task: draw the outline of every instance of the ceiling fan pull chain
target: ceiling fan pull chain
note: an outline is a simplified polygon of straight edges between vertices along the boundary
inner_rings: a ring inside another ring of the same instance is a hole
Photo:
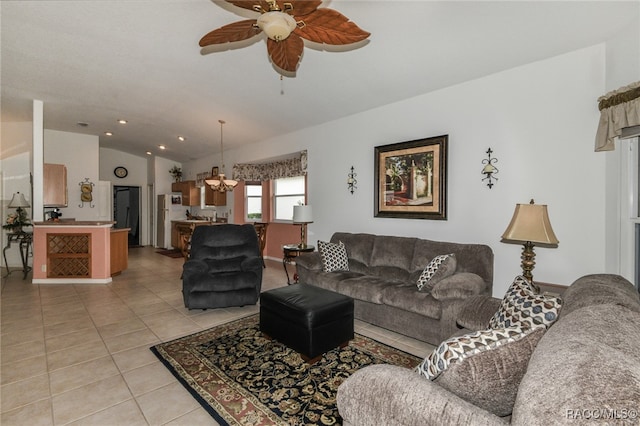
[[[280,75],[281,88],[280,93],[282,95],[284,95],[285,94],[284,89],[283,77],[284,76]]]

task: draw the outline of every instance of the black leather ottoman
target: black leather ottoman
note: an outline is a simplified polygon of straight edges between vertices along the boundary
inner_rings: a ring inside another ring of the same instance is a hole
[[[260,301],[260,330],[271,338],[275,339],[300,353],[305,360],[311,363],[315,362],[326,352],[336,347],[346,345],[354,336],[354,321],[353,316],[354,306],[352,298],[338,293],[307,284],[295,284],[261,293]]]

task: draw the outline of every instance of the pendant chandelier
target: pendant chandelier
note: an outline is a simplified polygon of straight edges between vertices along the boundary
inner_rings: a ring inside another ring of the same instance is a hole
[[[239,183],[235,180],[229,179],[225,179],[225,175],[224,172],[225,168],[223,156],[223,126],[226,122],[223,120],[218,120],[220,124],[220,134],[221,156],[221,173],[217,176],[211,176],[211,178],[205,180],[205,183],[210,186],[212,190],[220,192],[228,192],[233,191],[234,187]]]

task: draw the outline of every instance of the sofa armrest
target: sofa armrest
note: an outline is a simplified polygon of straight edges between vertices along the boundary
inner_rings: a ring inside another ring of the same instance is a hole
[[[263,266],[263,261],[261,257],[256,256],[254,257],[248,257],[241,262],[241,268],[243,271],[262,270]]]
[[[197,259],[189,259],[184,263],[183,267],[183,271],[191,273],[203,273],[208,271],[208,266],[203,260]]]
[[[498,310],[502,300],[484,295],[477,295],[469,298],[463,302],[462,308],[457,318],[457,324],[462,327],[474,331],[485,329],[489,326],[489,321]]]
[[[372,365],[357,371],[339,386],[337,394],[337,405],[340,414],[346,424],[355,425],[395,425],[438,426],[448,424],[461,424],[488,425],[507,424],[507,421],[464,400],[436,384],[420,376],[412,370],[402,367],[387,365]]]
[[[303,253],[295,259],[297,269],[298,268],[304,268],[308,270],[322,271],[322,263],[320,255],[318,252],[313,252],[311,253]]]
[[[484,280],[479,276],[477,274],[465,272],[460,272],[445,278],[438,282],[431,291],[431,295],[437,300],[458,299],[470,297],[476,295],[482,294],[486,286]]]

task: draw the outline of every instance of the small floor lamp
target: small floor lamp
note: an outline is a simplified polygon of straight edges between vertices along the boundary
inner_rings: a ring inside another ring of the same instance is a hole
[[[301,240],[298,248],[307,248],[307,223],[313,223],[312,207],[308,205],[297,205],[293,207],[293,224],[301,224]]]
[[[535,205],[533,198],[529,204],[517,204],[512,218],[510,223],[502,236],[502,242],[524,244],[521,259],[522,259],[521,268],[522,266],[523,276],[533,284],[532,270],[534,269],[535,261],[534,244],[543,244],[554,248],[559,242],[551,226],[546,205]]]

